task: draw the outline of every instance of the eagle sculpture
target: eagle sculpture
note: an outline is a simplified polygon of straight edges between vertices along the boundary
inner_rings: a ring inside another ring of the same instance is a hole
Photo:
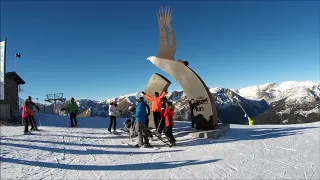
[[[213,96],[200,76],[189,67],[187,61],[175,60],[176,46],[176,42],[175,35],[173,29],[171,25],[171,12],[169,8],[162,8],[162,6],[157,14],[157,16],[159,27],[159,31],[160,39],[159,48],[157,56],[151,56],[147,58],[148,60],[160,69],[169,74],[179,83],[186,94],[189,101],[194,100],[198,102],[197,107],[192,113],[192,119],[196,124],[196,128],[204,130],[217,129],[218,125],[217,114]],[[158,86],[156,82],[150,81],[154,83],[148,83],[147,87],[153,89]],[[205,100],[206,100],[206,103],[199,103]],[[167,82],[161,85],[167,85]],[[160,89],[164,87],[158,88]]]
[[[160,58],[172,60],[175,60],[174,56],[176,52],[176,41],[174,32],[171,23],[172,16],[171,18],[171,12],[169,8],[162,8],[161,6],[161,8],[157,14],[159,27],[160,40],[159,49],[157,57]],[[189,63],[190,62],[179,59],[178,61],[186,65],[188,67]]]

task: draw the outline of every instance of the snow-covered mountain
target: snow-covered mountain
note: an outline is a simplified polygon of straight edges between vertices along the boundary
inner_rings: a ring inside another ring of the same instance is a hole
[[[246,124],[247,120],[244,116],[244,114],[238,103],[243,107],[250,117],[254,119],[256,124],[271,124],[292,123],[311,122],[316,120],[320,120],[320,83],[316,83],[309,81],[300,82],[292,81],[286,81],[279,85],[275,83],[270,83],[258,86],[252,86],[236,90],[222,87],[214,88],[208,88],[213,95],[217,106],[219,120],[225,123],[242,124]],[[111,98],[104,101],[99,101],[84,99],[77,100],[81,112],[85,111],[90,108],[91,116],[95,116],[106,117],[108,112],[108,104],[113,101],[117,101],[123,116],[129,115],[128,107],[137,103],[137,93],[133,93],[128,95],[122,95],[118,97]],[[180,90],[167,93],[167,98],[173,102],[176,108],[175,119],[178,120],[187,120],[187,114],[190,110],[189,105],[184,92]],[[59,104],[57,107],[58,110],[65,106],[65,104]]]
[[[271,83],[260,86],[253,86],[241,89],[237,93],[244,97],[254,99],[265,99],[270,105],[269,110],[262,114],[257,117],[256,121],[263,124],[268,123],[273,123],[277,124],[286,123],[292,123],[311,122],[315,120],[320,120],[320,105],[320,83],[316,83],[309,81],[300,82],[292,81],[288,81],[280,84]]]
[[[264,99],[270,104],[273,102],[281,100],[286,98],[286,102],[290,104],[291,103],[292,104],[304,102],[314,102],[320,95],[320,83],[316,83],[309,81],[300,82],[292,81],[288,81],[284,82],[279,85],[275,83],[270,83],[259,86],[252,86],[245,88],[240,89],[235,91],[235,92],[244,97],[250,99]]]

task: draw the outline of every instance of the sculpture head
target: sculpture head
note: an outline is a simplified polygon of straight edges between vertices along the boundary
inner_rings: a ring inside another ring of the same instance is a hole
[[[158,97],[159,95],[158,91],[157,93],[156,91],[154,94],[155,97]]]

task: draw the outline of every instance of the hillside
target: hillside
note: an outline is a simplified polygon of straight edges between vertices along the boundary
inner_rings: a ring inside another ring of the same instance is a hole
[[[68,122],[68,117],[42,114],[36,114],[36,119],[41,121],[40,131],[27,136],[21,135],[23,131],[22,127],[6,126],[1,126],[1,179],[320,179],[320,156],[319,152],[320,142],[319,136],[320,122],[294,125],[262,125],[250,127],[246,125],[236,125],[232,124],[230,129],[225,136],[217,140],[205,139],[196,139],[187,135],[186,131],[190,126],[190,122],[177,122],[174,131],[177,141],[177,147],[173,148],[165,147],[161,141],[152,141],[151,144],[157,149],[145,149],[135,148],[126,144],[129,138],[127,135],[117,136],[106,134],[109,118],[90,117],[79,118],[79,128],[65,128],[65,123]],[[122,127],[119,122],[118,127]]]
[[[316,120],[320,120],[320,83],[315,83],[308,81],[302,82],[289,81],[281,83],[280,85],[275,84],[275,83],[258,86],[249,87],[238,91],[239,94],[245,97],[255,99],[259,99],[264,98],[270,105],[269,110],[261,114],[255,118],[256,123],[263,124],[288,124],[313,122]]]

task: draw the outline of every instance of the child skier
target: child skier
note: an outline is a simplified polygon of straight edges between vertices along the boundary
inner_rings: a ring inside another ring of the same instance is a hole
[[[28,128],[29,124],[33,127],[32,128],[33,130],[34,126],[30,119],[29,118],[29,112],[28,114],[29,110],[28,102],[26,99],[25,102],[22,108],[22,118],[24,122],[25,126],[24,130],[24,134],[28,134],[29,133]],[[30,121],[32,123],[29,123]]]
[[[70,113],[70,121],[71,127],[73,127],[77,126],[77,121],[76,117],[79,110],[79,108],[76,102],[75,101],[75,100],[72,96],[71,101],[67,108],[68,113]]]
[[[166,108],[164,113],[165,119],[165,134],[167,138],[170,143],[170,147],[172,146],[176,146],[175,141],[176,143],[176,141],[173,135],[172,130],[172,129],[174,125],[173,117],[174,115],[174,108],[172,104],[172,102],[168,101],[166,104]]]

